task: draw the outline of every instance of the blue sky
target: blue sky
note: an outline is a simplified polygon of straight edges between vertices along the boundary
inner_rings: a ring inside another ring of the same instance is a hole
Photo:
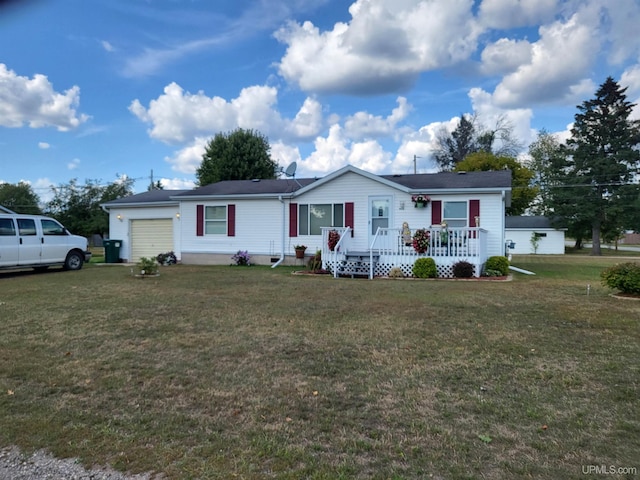
[[[111,182],[124,175],[135,180],[135,191],[146,191],[151,173],[167,188],[191,188],[207,139],[239,127],[258,130],[269,138],[272,156],[282,167],[297,161],[297,176],[320,176],[348,164],[376,173],[412,173],[415,154],[419,172],[436,171],[431,155],[437,131],[454,128],[461,113],[473,113],[489,128],[500,118],[507,118],[527,145],[541,128],[565,137],[578,105],[591,97],[608,75],[628,87],[628,98],[636,103],[640,95],[640,0],[356,0],[18,0],[0,3],[0,182],[27,181],[45,201],[50,195],[50,185],[66,184],[72,179]]]

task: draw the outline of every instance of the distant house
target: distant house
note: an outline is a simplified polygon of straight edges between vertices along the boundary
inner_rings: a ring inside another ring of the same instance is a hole
[[[565,250],[565,228],[555,228],[548,217],[540,216],[507,216],[505,220],[505,234],[507,242],[512,241],[516,245],[510,249],[510,253],[517,254],[564,254]],[[537,237],[537,251],[534,247],[531,239]]]
[[[322,251],[324,266],[335,271],[347,265],[346,271],[355,272],[363,262],[373,275],[386,275],[395,265],[410,275],[413,263],[418,256],[429,256],[435,259],[441,275],[450,276],[453,263],[464,259],[474,264],[478,276],[487,257],[504,254],[505,234],[505,208],[510,203],[511,177],[510,171],[397,175],[376,175],[348,165],[322,178],[224,181],[185,191],[157,191],[143,193],[103,204],[110,214],[110,238],[123,241],[121,257],[134,261],[141,256],[153,256],[172,249],[184,264],[229,264],[231,256],[239,250],[247,250],[255,263],[279,265],[283,263],[296,264],[294,246],[301,244],[308,246],[307,255]],[[418,228],[429,231],[430,244],[427,252],[419,253],[410,244],[402,224],[409,227],[411,239]],[[337,232],[340,240],[333,250],[329,249],[328,238],[331,231]],[[424,205],[416,201],[420,196],[426,197]]]

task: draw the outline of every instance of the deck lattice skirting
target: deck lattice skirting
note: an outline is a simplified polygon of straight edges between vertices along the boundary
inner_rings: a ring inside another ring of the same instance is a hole
[[[487,231],[477,227],[450,228],[444,229],[439,227],[427,229],[430,234],[429,247],[426,253],[417,253],[407,236],[403,236],[400,228],[379,228],[367,251],[355,249],[350,227],[323,227],[322,232],[322,250],[323,268],[330,270],[336,276],[343,271],[346,272],[363,271],[363,265],[373,265],[368,278],[375,276],[388,276],[391,269],[395,267],[400,268],[405,276],[412,276],[413,263],[420,257],[432,257],[437,265],[438,277],[453,278],[453,265],[460,261],[466,261],[474,265],[474,276],[480,276],[487,257]],[[340,234],[340,239],[332,252],[328,246],[328,235],[330,230],[337,230]],[[368,254],[372,261],[368,262],[366,258]],[[410,232],[412,239],[415,230]]]

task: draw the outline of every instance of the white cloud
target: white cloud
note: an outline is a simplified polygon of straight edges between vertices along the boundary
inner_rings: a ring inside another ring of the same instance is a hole
[[[482,64],[481,69],[482,73],[489,75],[501,75],[513,72],[521,65],[530,63],[532,55],[532,45],[526,40],[520,41],[502,38],[496,42],[485,47],[481,55]]]
[[[502,107],[518,107],[534,103],[570,100],[578,92],[583,91],[584,81],[594,60],[594,52],[599,51],[599,40],[594,31],[594,26],[581,20],[585,17],[575,14],[566,22],[557,21],[550,25],[540,27],[540,39],[532,45],[531,61],[522,65],[514,72],[506,76],[496,88],[494,94],[494,103]]]
[[[527,146],[535,137],[536,133],[531,127],[531,120],[533,116],[532,110],[524,108],[518,109],[505,109],[495,103],[495,97],[479,88],[472,88],[469,93],[469,97],[473,106],[473,110],[477,115],[480,122],[487,128],[494,128],[502,119],[506,119],[513,127],[513,135]]]
[[[358,0],[350,6],[351,23],[336,23],[331,30],[323,32],[310,22],[290,23],[276,32],[275,38],[287,45],[287,51],[278,66],[279,72],[287,81],[297,84],[302,90],[339,93],[372,94],[404,91],[412,85],[420,72],[448,66],[469,58],[476,49],[478,36],[481,32],[472,14],[473,0],[450,0],[446,2],[426,2],[415,0]]]
[[[324,174],[331,172],[340,168],[347,164],[349,159],[350,151],[348,147],[348,140],[344,137],[342,128],[336,124],[331,126],[327,137],[319,137],[314,141],[315,150],[310,156],[301,161],[301,166],[305,171],[313,173]]]
[[[352,144],[348,159],[348,163],[369,172],[376,173],[381,173],[386,171],[391,164],[391,154],[385,151],[380,144],[375,141],[371,140],[370,141]]]
[[[48,149],[50,148],[50,144],[46,142],[39,142],[38,144],[38,148],[43,149]]]
[[[559,7],[558,0],[483,0],[480,6],[479,15],[483,24],[491,28],[506,29],[534,25],[552,20]]]
[[[189,180],[177,178],[170,179],[168,178],[161,178],[159,181],[165,190],[186,190],[193,189],[196,185],[193,180]]]
[[[640,95],[640,64],[635,64],[624,71],[620,79],[619,83],[621,87],[628,87],[627,95],[633,97]]]
[[[115,47],[109,42],[104,40],[100,42],[104,50],[108,52],[113,52],[115,51]]]
[[[78,159],[76,158],[72,160],[67,164],[67,169],[69,170],[73,170],[77,169],[80,165],[81,161]]]
[[[187,142],[198,136],[213,136],[217,133],[229,131],[239,128],[254,129],[269,137],[281,138],[304,139],[312,138],[318,134],[322,126],[322,107],[316,100],[310,98],[306,99],[296,117],[292,120],[283,119],[276,108],[278,91],[275,87],[261,86],[253,86],[242,89],[239,96],[229,101],[217,96],[209,97],[201,91],[195,94],[184,91],[177,83],[173,82],[164,88],[164,93],[150,103],[146,109],[137,98],[130,105],[128,109],[143,122],[151,124],[150,136],[166,143],[182,143]]]
[[[77,127],[82,123],[87,121],[89,117],[83,114],[77,114],[75,109],[79,104],[80,90],[78,86],[73,86],[62,94],[54,91],[52,85],[46,76],[37,73],[32,79],[17,75],[13,70],[9,70],[5,64],[0,63],[0,126],[17,128],[27,124],[32,128],[53,127],[60,131],[66,131]]]
[[[297,163],[301,161],[301,156],[298,147],[286,144],[281,141],[276,142],[271,144],[271,158],[281,167],[285,169],[293,162]]]
[[[405,119],[412,109],[412,107],[404,97],[398,97],[397,101],[398,105],[389,116],[385,118],[361,111],[351,116],[346,118],[344,126],[345,134],[350,138],[355,140],[377,138],[385,136],[392,136],[399,122]]]
[[[205,151],[206,145],[208,142],[208,138],[202,137],[197,137],[188,145],[178,151],[171,157],[166,157],[165,161],[171,165],[172,170],[182,173],[189,174],[195,174],[196,170],[200,165],[202,161],[202,157]]]
[[[615,2],[606,2],[602,6],[606,36],[611,46],[608,59],[613,65],[618,65],[630,58],[637,58],[640,53],[640,38],[637,33],[638,27],[638,20],[640,17],[640,3],[634,0],[624,0]]]

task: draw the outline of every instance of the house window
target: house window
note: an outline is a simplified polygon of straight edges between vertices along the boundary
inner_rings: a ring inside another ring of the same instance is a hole
[[[443,216],[442,220],[450,227],[467,227],[467,201],[445,201],[443,204]]]
[[[299,221],[298,222],[298,235],[321,235],[321,227],[340,227],[344,226],[344,204],[300,204],[298,208]]]
[[[227,235],[227,206],[205,206],[205,234],[222,235]]]

